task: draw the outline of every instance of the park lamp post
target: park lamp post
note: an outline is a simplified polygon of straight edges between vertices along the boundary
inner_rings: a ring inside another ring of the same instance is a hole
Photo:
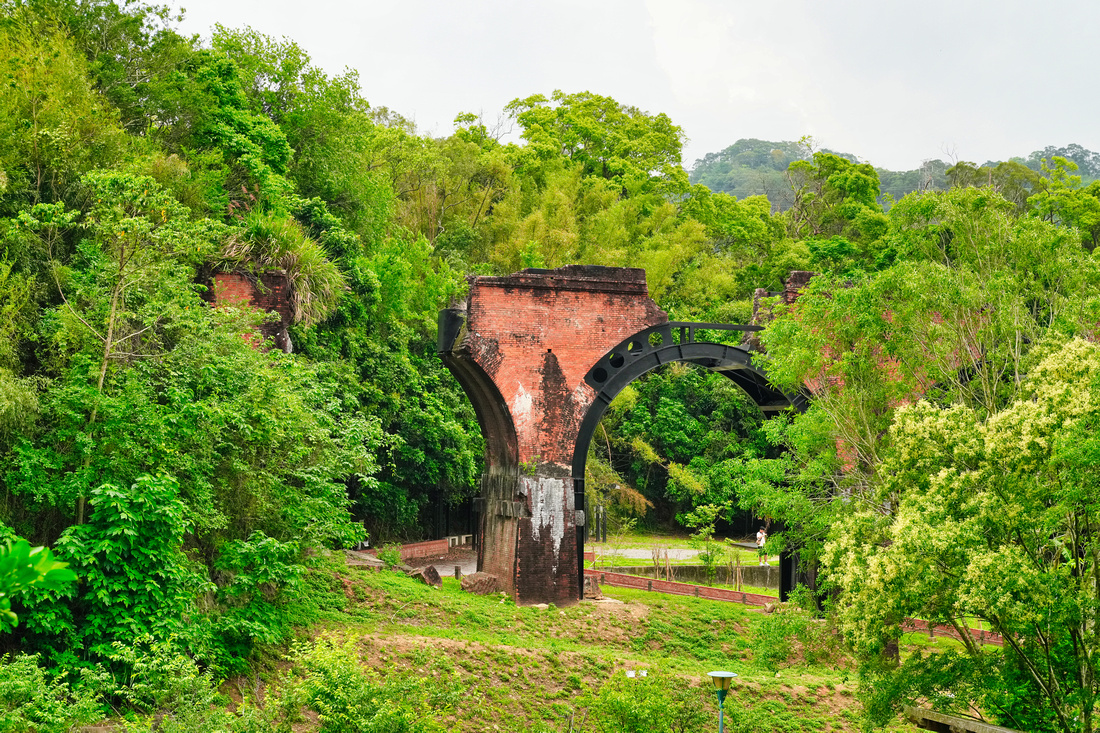
[[[724,701],[731,686],[733,678],[737,677],[736,673],[720,671],[713,671],[708,673],[714,685],[719,705],[719,733],[724,733]]]

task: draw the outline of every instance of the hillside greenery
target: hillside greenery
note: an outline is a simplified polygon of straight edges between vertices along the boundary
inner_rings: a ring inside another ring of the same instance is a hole
[[[969,185],[991,185],[1008,197],[1004,190],[1023,185],[1029,194],[1044,184],[1040,180],[1044,165],[1059,157],[1075,164],[1084,186],[1100,178],[1100,155],[1075,143],[1061,147],[1050,146],[1023,157],[1014,157],[1006,161],[987,161],[982,164],[958,160],[927,159],[917,168],[901,172],[875,167],[880,184],[879,203],[886,208],[910,193],[922,191],[945,191],[962,180]],[[766,196],[774,211],[784,212],[794,204],[793,187],[787,174],[790,163],[811,159],[817,148],[813,139],[808,137],[797,141],[778,142],[743,138],[722,151],[708,154],[694,162],[689,178],[692,183],[702,184],[713,191],[727,193],[738,198],[759,195]],[[860,161],[855,155],[820,149],[855,163]]]
[[[683,130],[667,116],[584,90],[520,96],[503,109],[520,136],[508,143],[474,114],[458,114],[450,136],[425,136],[397,112],[368,103],[356,71],[328,75],[293,41],[218,25],[208,39],[183,36],[165,7],[107,0],[10,0],[0,3],[0,341],[0,602],[13,679],[37,679],[76,709],[156,712],[171,694],[202,701],[214,681],[254,672],[275,654],[333,680],[350,674],[337,647],[288,650],[295,628],[319,621],[313,562],[331,549],[431,535],[438,507],[460,508],[478,492],[483,444],[472,407],[435,354],[436,313],[465,296],[466,276],[576,263],[645,268],[650,295],[677,321],[748,322],[756,291],[777,292],[792,269],[818,272],[794,306],[760,302],[771,317],[758,359],[778,386],[813,393],[809,411],[768,420],[721,375],[670,366],[630,386],[610,407],[593,443],[588,484],[616,523],[726,530],[757,519],[774,524],[774,542],[819,565],[832,619],[853,652],[868,722],[884,723],[906,702],[921,701],[1027,730],[1094,731],[1100,564],[1094,451],[1100,311],[1100,162],[1077,144],[985,164],[928,162],[918,171],[892,173],[812,144],[744,140],[683,169]],[[256,343],[262,312],[210,305],[211,277],[225,271],[285,273],[292,285],[291,354]],[[1004,650],[971,646],[935,656],[894,654],[907,615],[958,624],[977,618],[1012,641]],[[279,693],[321,704],[327,693],[307,676]],[[384,699],[407,682],[370,678]]]

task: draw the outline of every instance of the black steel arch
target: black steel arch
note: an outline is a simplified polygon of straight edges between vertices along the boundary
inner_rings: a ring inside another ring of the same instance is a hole
[[[741,347],[695,340],[696,330],[761,331],[761,326],[683,322],[669,322],[642,330],[624,340],[606,353],[586,374],[584,381],[598,393],[583,419],[576,440],[572,463],[572,474],[574,478],[575,508],[584,508],[584,478],[589,445],[596,428],[611,402],[626,386],[646,373],[666,363],[679,362],[693,363],[725,376],[742,388],[766,414],[792,409],[801,412],[809,405],[806,393],[788,394],[774,387],[768,380],[764,370],[752,364],[752,353]],[[583,527],[578,527],[579,592],[583,599],[584,566]],[[781,579],[781,596],[784,589]]]

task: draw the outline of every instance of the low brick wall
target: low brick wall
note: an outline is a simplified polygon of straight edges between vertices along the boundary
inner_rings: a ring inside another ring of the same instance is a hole
[[[430,556],[435,555],[446,555],[449,550],[449,543],[447,539],[436,540],[407,544],[401,546],[401,556],[403,560]]]
[[[585,575],[595,577],[600,585],[629,588],[722,601],[761,606],[768,603],[778,602],[778,597],[744,592],[723,588],[666,581],[631,575],[594,569],[585,569]],[[907,618],[902,626],[904,630],[927,633],[931,636],[949,637],[961,641],[961,637],[953,627],[944,625],[931,625],[924,620]],[[974,641],[1003,646],[1003,637],[995,632],[973,629],[967,629]]]
[[[400,546],[400,553],[402,561],[415,558],[444,555],[448,554],[450,548],[448,539],[443,539],[405,544]],[[377,556],[378,548],[373,548],[365,552]]]
[[[902,625],[903,630],[928,634],[931,638],[938,637],[952,638],[958,641],[962,641],[961,637],[954,627],[947,625],[933,625],[921,619],[907,618]],[[981,643],[1003,646],[1003,636],[996,632],[984,630],[968,629],[972,639]]]
[[[738,591],[731,589],[652,579],[619,573],[609,572],[593,569],[586,569],[585,574],[595,578],[599,584],[615,587],[623,587],[671,594],[697,597],[706,599],[756,605],[761,605],[779,601],[777,597]]]

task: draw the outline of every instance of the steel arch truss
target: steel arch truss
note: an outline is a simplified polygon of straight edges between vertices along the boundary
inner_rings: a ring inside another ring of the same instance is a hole
[[[629,384],[651,370],[671,362],[692,363],[721,374],[740,386],[756,403],[766,416],[790,409],[800,412],[805,410],[809,401],[806,393],[787,394],[772,385],[763,369],[752,364],[752,353],[741,347],[696,340],[696,332],[721,330],[750,332],[763,330],[761,326],[681,322],[669,322],[642,330],[626,339],[605,354],[586,374],[585,382],[596,391],[596,397],[583,418],[576,441],[572,462],[576,509],[585,508],[584,477],[589,446],[595,430],[613,399]],[[784,582],[793,570],[793,558],[781,558],[781,597],[785,597],[793,581]],[[578,541],[579,591],[582,598],[584,581],[583,528],[578,526]]]
[[[787,394],[773,386],[762,369],[752,364],[751,353],[742,347],[696,340],[696,332],[701,330],[756,331],[763,330],[759,326],[678,322],[670,322],[642,330],[621,342],[601,358],[585,375],[585,382],[597,392],[595,399],[583,418],[576,442],[572,466],[574,477],[583,477],[589,443],[608,406],[622,389],[646,373],[666,363],[675,362],[693,363],[727,377],[743,389],[767,415],[792,408],[797,411],[803,411],[809,402],[803,393]]]

